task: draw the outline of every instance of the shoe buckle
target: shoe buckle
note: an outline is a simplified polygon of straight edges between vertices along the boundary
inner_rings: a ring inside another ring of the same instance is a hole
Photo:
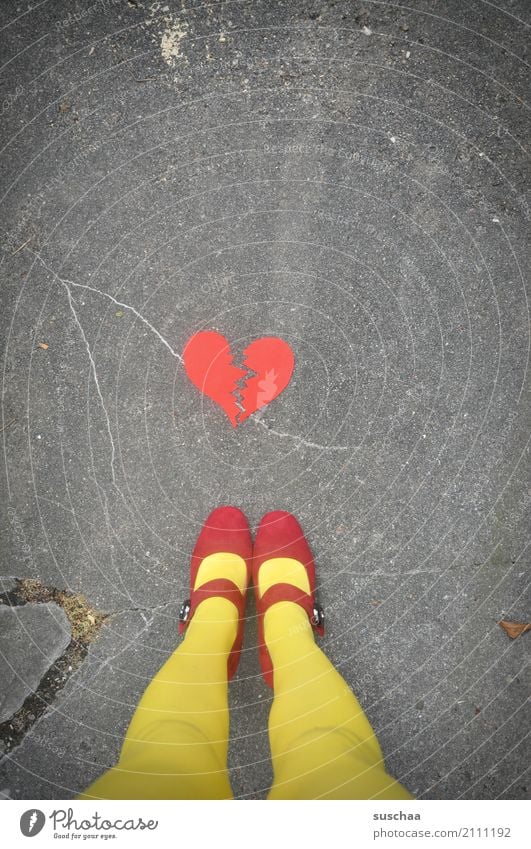
[[[180,621],[184,623],[188,620],[191,608],[191,599],[186,599],[182,604],[179,613],[178,617]]]
[[[324,624],[324,610],[322,606],[318,603],[314,601],[313,609],[313,613],[311,618],[311,622],[313,626],[318,627],[322,627]]]

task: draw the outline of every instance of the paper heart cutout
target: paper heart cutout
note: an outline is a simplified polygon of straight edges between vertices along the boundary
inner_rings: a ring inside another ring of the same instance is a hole
[[[224,336],[214,331],[200,331],[190,338],[183,351],[184,366],[189,379],[199,390],[217,403],[226,413],[234,427],[246,420],[250,415],[266,406],[284,390],[290,381],[294,366],[294,355],[288,343],[278,337],[263,337],[255,340],[243,351],[243,368],[234,365],[229,343]]]

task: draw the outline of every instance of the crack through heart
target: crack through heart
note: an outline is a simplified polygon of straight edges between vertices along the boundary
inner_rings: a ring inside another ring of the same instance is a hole
[[[236,422],[236,427],[239,422],[240,416],[245,412],[245,408],[243,404],[244,396],[243,391],[249,379],[257,376],[258,372],[246,367],[245,360],[243,360],[241,364],[234,364],[234,356],[232,362],[236,367],[246,371],[245,375],[237,380],[234,390],[231,394],[235,397],[236,405],[240,411],[237,415]]]
[[[227,339],[215,331],[201,331],[190,338],[184,349],[183,356],[186,373],[193,384],[214,401],[224,410],[235,428],[255,412],[262,409],[279,395],[290,381],[294,366],[294,358],[292,350],[288,343],[277,337],[262,337],[251,342],[244,351],[241,366],[236,364]]]

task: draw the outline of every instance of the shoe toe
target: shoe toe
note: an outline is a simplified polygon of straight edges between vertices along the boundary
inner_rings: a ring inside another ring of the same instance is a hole
[[[267,559],[286,557],[296,559],[305,564],[313,562],[312,554],[302,529],[296,518],[290,512],[278,510],[269,512],[262,517],[257,532],[254,544],[254,564],[256,568]]]
[[[232,506],[223,506],[214,509],[204,523],[196,543],[193,556],[203,558],[210,554],[224,551],[236,553],[247,561],[252,557],[252,541],[250,529],[246,516],[240,509]]]

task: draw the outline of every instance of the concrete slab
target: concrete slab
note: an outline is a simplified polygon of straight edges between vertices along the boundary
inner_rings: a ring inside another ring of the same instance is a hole
[[[42,678],[55,661],[61,656],[71,640],[70,624],[64,611],[54,603],[28,604],[17,607],[0,606],[0,722],[6,721],[20,708],[27,697],[37,689]]]
[[[34,726],[26,736],[22,744],[5,757],[0,766],[0,786],[13,798],[25,798],[32,790],[41,798],[69,798],[74,796],[117,760],[124,735],[136,704],[152,676],[164,662],[171,639],[176,644],[175,623],[177,609],[166,611],[128,611],[114,615],[103,628],[99,637],[91,647],[84,663],[68,681],[52,707]]]

